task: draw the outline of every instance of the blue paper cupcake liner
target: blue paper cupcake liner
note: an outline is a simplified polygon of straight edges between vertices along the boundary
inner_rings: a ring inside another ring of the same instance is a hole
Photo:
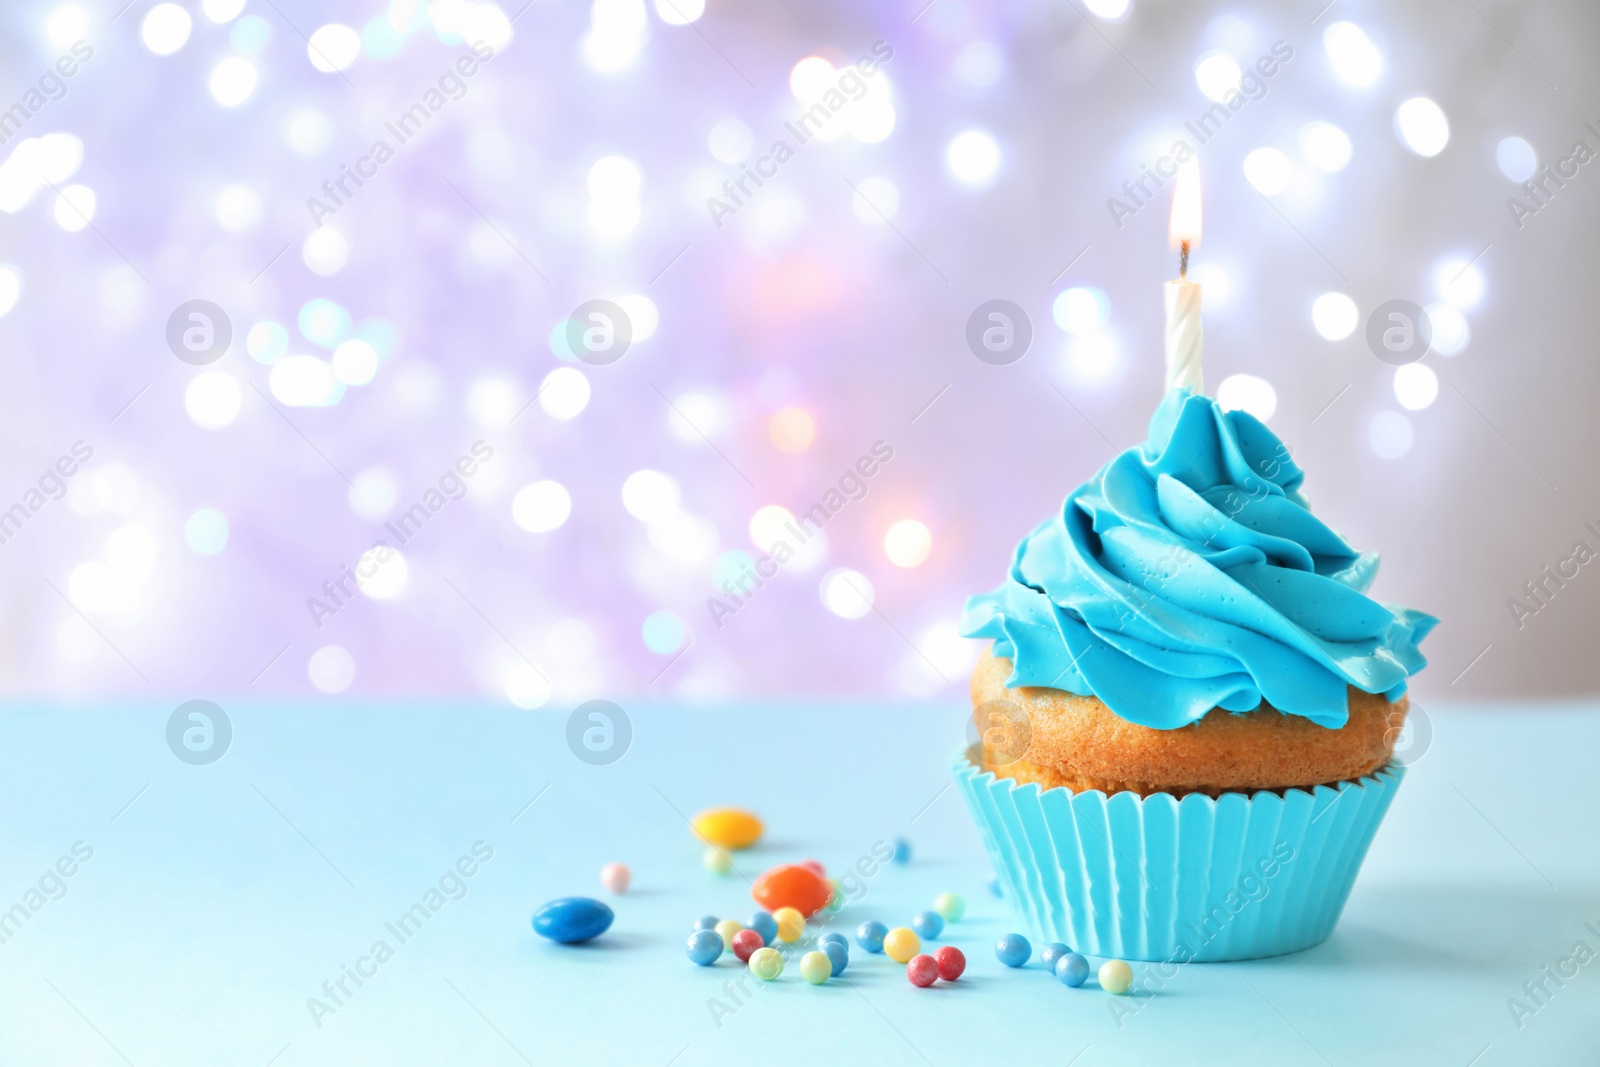
[[[1354,783],[1221,796],[1118,793],[1072,792],[996,777],[964,750],[952,759],[956,781],[976,821],[1005,896],[1028,933],[1043,941],[1059,941],[1090,955],[1142,961],[1229,961],[1277,955],[1315,946],[1331,935],[1372,839],[1405,770],[1396,762]]]

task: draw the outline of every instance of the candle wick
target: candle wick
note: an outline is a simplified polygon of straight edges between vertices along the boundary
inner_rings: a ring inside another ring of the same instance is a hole
[[[1180,280],[1186,280],[1187,271],[1190,249],[1190,243],[1187,239],[1180,242]]]

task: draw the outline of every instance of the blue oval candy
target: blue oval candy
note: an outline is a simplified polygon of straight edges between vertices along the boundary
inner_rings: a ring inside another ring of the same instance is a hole
[[[613,922],[614,914],[611,908],[598,900],[581,897],[568,897],[553,900],[543,905],[534,912],[532,919],[533,930],[542,937],[561,943],[578,943],[590,940],[606,931]]]

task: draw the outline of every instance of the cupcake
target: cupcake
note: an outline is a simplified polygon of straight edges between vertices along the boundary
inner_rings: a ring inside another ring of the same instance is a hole
[[[1171,390],[1151,421],[1148,443],[1119,454],[1020,543],[1003,586],[968,601],[963,621],[964,636],[992,639],[972,675],[975,742],[955,758],[956,775],[1009,901],[1034,934],[1094,954],[1146,960],[1224,960],[1281,954],[1318,944],[1330,934],[1404,769],[1390,759],[1407,710],[1406,680],[1427,663],[1417,646],[1438,620],[1418,611],[1380,604],[1366,596],[1377,572],[1377,555],[1356,551],[1312,513],[1301,488],[1303,474],[1284,444],[1259,420],[1183,388]]]

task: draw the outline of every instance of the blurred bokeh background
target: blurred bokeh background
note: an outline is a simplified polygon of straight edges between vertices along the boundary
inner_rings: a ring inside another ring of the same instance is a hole
[[[962,599],[1000,581],[1015,541],[1117,450],[1139,442],[1161,391],[1162,282],[1176,272],[1165,234],[1171,189],[1126,193],[1217,100],[1227,118],[1199,150],[1206,222],[1193,273],[1204,284],[1207,388],[1263,417],[1295,450],[1319,514],[1385,561],[1376,595],[1441,615],[1421,698],[1564,695],[1596,687],[1600,568],[1572,562],[1577,541],[1600,551],[1595,313],[1600,10],[1586,3],[1065,0],[754,3],[749,0],[366,0],[12,0],[0,14],[0,341],[7,386],[0,394],[0,677],[7,692],[65,697],[258,694],[457,695],[536,707],[644,693],[691,698],[857,695],[959,699],[976,649],[955,633]],[[892,453],[800,552],[727,616],[707,609],[786,529],[878,445]],[[1398,298],[1427,308],[1432,350],[1403,368],[1376,359],[1365,338],[1373,309]],[[978,360],[965,340],[973,309],[994,298],[1017,304],[1032,327],[1027,354],[1004,367]],[[632,340],[614,363],[573,357],[569,316],[595,299],[624,309]],[[821,100],[827,120],[802,143],[791,126]]]

